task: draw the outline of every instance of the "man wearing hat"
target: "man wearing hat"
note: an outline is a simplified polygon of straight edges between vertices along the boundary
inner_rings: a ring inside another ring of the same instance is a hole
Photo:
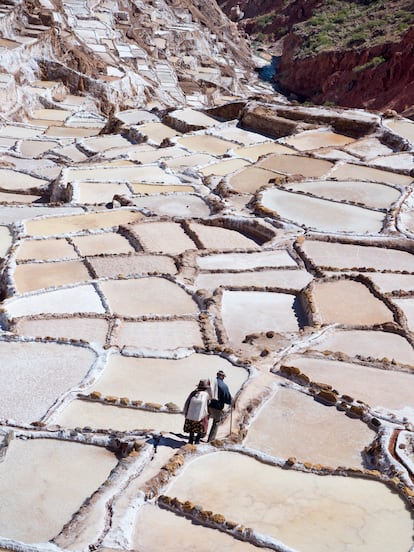
[[[211,429],[208,437],[208,441],[212,441],[216,438],[219,422],[221,421],[224,407],[225,404],[232,405],[233,401],[228,386],[225,384],[224,379],[227,375],[221,370],[219,370],[216,375],[216,379],[212,387],[212,397],[208,409],[210,415],[213,421]]]

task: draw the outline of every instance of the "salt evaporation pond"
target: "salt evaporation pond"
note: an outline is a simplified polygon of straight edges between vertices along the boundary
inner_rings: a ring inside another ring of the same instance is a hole
[[[217,226],[206,225],[199,223],[193,222],[188,225],[201,243],[203,248],[220,249],[230,249],[241,248],[258,249],[259,247],[254,240],[237,231]]]
[[[249,428],[248,435],[244,443],[246,447],[256,449],[272,456],[284,459],[294,457],[300,462],[309,462],[334,467],[342,466],[363,468],[362,450],[372,442],[376,434],[359,420],[349,418],[336,409],[327,407],[305,394],[294,390],[281,388],[261,409]]]
[[[229,177],[228,183],[233,189],[239,193],[254,193],[262,187],[265,186],[271,186],[268,181],[276,177],[274,172],[258,167],[250,166],[241,170],[230,178]]]
[[[317,131],[311,131],[303,132],[297,135],[285,139],[284,143],[289,145],[300,151],[304,151],[313,150],[325,147],[329,147],[333,146],[338,147],[346,145],[355,141],[353,138],[329,131],[323,131],[319,130]]]
[[[136,255],[118,256],[97,256],[88,258],[88,261],[92,267],[98,278],[114,278],[122,276],[126,277],[134,275],[141,275],[153,273],[169,274],[173,275],[177,273],[177,268],[172,258],[165,255],[152,255],[140,253]]]
[[[253,270],[256,268],[269,267],[273,267],[277,268],[282,267],[297,267],[297,264],[286,249],[258,252],[240,253],[228,253],[207,255],[199,256],[197,260],[197,264],[201,270],[224,270],[228,269],[235,270]]]
[[[292,149],[274,142],[267,142],[262,144],[242,147],[234,148],[234,154],[252,161],[254,162],[258,160],[262,156],[274,153],[279,154],[294,155],[296,152]]]
[[[44,288],[61,286],[90,280],[91,278],[87,269],[83,262],[79,261],[65,261],[61,262],[55,262],[24,264],[17,265],[14,272],[14,277],[15,283],[18,293],[24,293]]]
[[[31,439],[27,440],[13,439],[10,444],[4,459],[0,464],[0,493],[2,497],[0,504],[0,534],[4,537],[27,543],[45,542],[56,536],[88,497],[105,481],[117,463],[116,457],[103,447],[89,446],[79,443],[48,439]]]
[[[297,316],[296,296],[291,294],[254,291],[236,291],[224,290],[222,298],[221,313],[224,327],[230,341],[234,343],[241,343],[246,335],[256,332],[262,332],[270,330],[287,332],[299,330],[299,322]]]
[[[123,322],[113,333],[111,339],[112,344],[121,346],[158,351],[165,351],[191,347],[203,347],[204,345],[199,325],[197,321],[191,320],[173,320],[169,321]]]
[[[16,260],[48,260],[77,259],[78,255],[73,246],[64,238],[38,240],[24,240],[19,246],[17,251]]]
[[[414,333],[414,299],[409,297],[407,298],[395,299],[394,301],[397,306],[402,310],[407,320],[407,324],[410,331]]]
[[[331,176],[340,180],[349,180],[347,179],[366,181],[380,182],[388,184],[395,184],[403,186],[411,183],[413,179],[411,177],[388,171],[350,163],[346,163],[333,168]]]
[[[351,205],[328,201],[328,200],[305,196],[279,189],[273,188],[262,191],[260,204],[267,210],[273,211],[274,215],[294,222],[300,226],[304,226],[327,232],[376,233],[381,231],[384,219],[383,213]]]
[[[4,257],[7,253],[9,249],[13,242],[12,237],[12,236],[8,227],[4,226],[0,226],[0,257]]]
[[[201,197],[185,193],[184,185],[183,189],[178,197],[176,193],[173,194],[147,197],[134,198],[134,205],[140,208],[144,208],[160,216],[164,216],[190,218],[207,218],[211,213],[209,205]]]
[[[190,151],[192,151],[214,155],[223,155],[235,145],[231,142],[212,136],[204,134],[194,135],[177,139],[177,143],[181,146],[188,149]]]
[[[120,234],[112,232],[106,232],[92,235],[78,236],[73,237],[72,241],[82,257],[105,254],[117,254],[115,255],[134,253],[135,251],[130,242],[125,237]]]
[[[195,244],[185,232],[182,226],[178,223],[166,221],[164,222],[153,222],[133,225],[131,229],[137,237],[142,247],[148,251],[176,255],[181,253],[188,249],[198,249]]]
[[[82,318],[77,317],[69,318],[44,318],[38,319],[22,318],[13,326],[13,330],[17,335],[38,337],[42,338],[51,337],[55,339],[63,338],[72,339],[76,341],[85,340],[89,342],[105,343],[107,332],[108,334],[108,321],[104,319],[86,317]]]
[[[100,204],[109,202],[113,199],[114,195],[125,195],[127,196],[131,194],[130,190],[126,184],[118,183],[94,182],[93,183],[87,182],[80,182],[73,185],[74,191],[72,198],[72,203],[89,204]]]
[[[270,155],[262,160],[259,160],[255,166],[285,174],[298,174],[307,177],[320,177],[329,171],[334,166],[331,162],[314,158],[287,154],[283,154],[279,155]]]
[[[215,289],[220,286],[235,287],[278,287],[298,291],[302,290],[312,280],[312,276],[305,270],[263,270],[259,272],[254,271],[239,273],[230,272],[228,273],[223,272],[217,273],[201,273],[196,278],[194,284],[198,289]]]
[[[223,514],[227,519],[237,521],[261,534],[270,536],[297,550],[305,552],[345,552],[352,549],[361,552],[408,552],[412,544],[413,521],[403,501],[384,484],[365,479],[335,476],[320,476],[266,465],[244,455],[230,452],[220,452],[197,458],[187,465],[182,472],[168,487],[165,494],[202,505],[204,509]],[[211,484],[211,478],[205,474],[214,474],[214,485]],[[237,501],[233,490],[237,488]]]

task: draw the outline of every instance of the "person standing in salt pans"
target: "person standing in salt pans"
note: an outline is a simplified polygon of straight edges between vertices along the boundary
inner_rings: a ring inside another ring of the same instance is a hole
[[[233,400],[227,384],[225,384],[224,379],[227,375],[221,370],[217,372],[216,379],[211,390],[212,394],[212,398],[210,402],[208,410],[213,422],[208,438],[209,442],[215,439],[217,434],[218,426],[222,418],[223,414],[224,405],[227,404],[231,407],[233,406]]]
[[[209,380],[200,380],[195,390],[192,391],[187,398],[184,405],[183,412],[185,416],[184,429],[183,427],[184,432],[189,433],[189,444],[198,444],[201,438],[207,434],[209,412],[208,411],[208,404],[211,397],[210,382]]]

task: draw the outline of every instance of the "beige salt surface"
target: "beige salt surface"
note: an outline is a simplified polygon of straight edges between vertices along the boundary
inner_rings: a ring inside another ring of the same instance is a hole
[[[186,151],[187,155],[183,156],[175,157],[164,161],[165,165],[171,168],[175,169],[204,166],[209,164],[216,160],[216,158],[210,155],[201,153],[199,154],[190,154]],[[184,150],[182,150],[182,155],[184,154]]]
[[[325,160],[316,159],[304,156],[284,154],[275,154],[258,161],[255,166],[258,167],[271,170],[285,174],[298,174],[307,177],[320,177],[329,171],[334,164]]]
[[[218,452],[197,458],[187,465],[180,475],[172,481],[165,494],[202,505],[203,509],[223,514],[227,519],[236,521],[264,535],[268,535],[301,552],[345,552],[352,549],[361,552],[408,552],[412,543],[413,523],[410,514],[401,498],[382,483],[369,480],[336,476],[321,476],[283,469],[261,463],[244,455],[230,452]],[[237,488],[237,501],[233,490]]]
[[[249,543],[238,540],[220,531],[192,523],[191,520],[162,509],[151,503],[146,503],[138,512],[135,522],[134,532],[132,538],[133,548],[142,552],[152,552],[156,551],[175,552],[215,552],[219,550],[223,552],[256,552],[257,548]],[[266,547],[259,550],[270,550]],[[159,528],[154,533],[154,527]]]
[[[50,121],[65,121],[73,112],[65,110],[57,109],[35,109],[32,114],[32,119],[42,119]]]
[[[93,182],[80,182],[73,185],[74,193],[72,197],[72,202],[87,204],[96,204],[105,203],[111,201],[114,195],[123,195],[130,196],[131,192],[127,184],[121,183]]]
[[[175,315],[194,314],[198,312],[198,306],[190,295],[178,285],[164,278],[153,276],[136,279],[120,280],[111,280],[100,282],[99,286],[109,305],[110,311],[126,316],[141,316],[149,314],[166,315]]]
[[[181,225],[175,222],[162,221],[158,222],[151,222],[143,224],[135,224],[131,226],[131,229],[138,239],[144,249],[151,252],[157,252],[175,255],[179,254],[189,249],[198,249],[195,244],[185,232]]]
[[[408,327],[411,332],[414,332],[414,298],[408,297],[409,298],[394,299],[393,301],[403,312],[407,320]]]
[[[385,125],[393,131],[405,138],[414,144],[414,125],[412,121],[408,120],[403,120],[394,119],[385,121]]]
[[[104,313],[105,311],[100,298],[93,285],[85,284],[87,285],[80,285],[65,289],[52,290],[11,299],[5,302],[4,306],[10,318],[14,318],[22,316],[45,314],[69,314],[86,312],[97,313]]]
[[[254,162],[258,160],[262,156],[275,153],[282,154],[295,154],[295,150],[274,142],[266,142],[261,144],[235,148],[233,151],[235,155],[237,155],[250,160]]]
[[[381,360],[387,357],[390,361],[394,359],[398,363],[414,366],[414,352],[413,348],[405,338],[395,333],[365,330],[338,330],[325,334],[322,340],[310,348],[320,351],[335,351],[342,352],[352,357],[358,355],[365,357],[371,357]]]
[[[40,202],[42,196],[23,193],[16,193],[0,192],[0,204],[8,203],[11,204],[31,204],[35,202]]]
[[[199,111],[189,108],[185,108],[181,109],[177,109],[169,113],[169,116],[173,119],[187,123],[191,125],[201,126],[205,127],[209,127],[217,125],[217,120]]]
[[[13,239],[9,229],[7,226],[0,226],[0,257],[4,257],[7,253],[9,249],[13,242]]]
[[[132,184],[131,187],[135,195],[136,194],[142,194],[147,195],[164,193],[185,192],[190,192],[194,191],[194,187],[180,184],[175,185],[161,184]]]
[[[77,259],[78,255],[71,244],[65,238],[59,238],[55,239],[38,240],[26,240],[21,243],[18,248],[16,258],[18,261],[25,260],[46,260],[69,259]]]
[[[289,184],[286,186],[294,191],[300,190],[326,199],[330,199],[338,201],[349,201],[362,204],[370,208],[389,208],[400,196],[400,192],[396,189],[384,184],[368,182],[327,180],[325,181],[311,181]]]
[[[180,184],[180,180],[176,176],[169,174],[159,167],[155,165],[138,165],[132,164],[111,166],[107,164],[101,167],[95,166],[85,168],[73,167],[68,169],[65,174],[65,178],[66,182],[79,181],[86,181],[91,180],[101,182],[120,181],[158,183],[175,184]]]
[[[120,234],[112,232],[89,235],[73,237],[72,240],[74,244],[81,256],[88,256],[106,254],[123,254],[134,253],[135,250],[127,239]]]
[[[224,127],[216,126],[216,128],[210,129],[209,132],[221,138],[231,141],[233,141],[244,146],[259,145],[263,143],[267,143],[269,140],[269,138],[258,133],[246,130],[242,128],[235,126],[230,126]]]
[[[144,136],[148,137],[148,141],[157,145],[161,144],[163,140],[167,139],[172,138],[181,134],[180,132],[176,131],[170,127],[160,122],[151,122],[138,126],[137,127],[137,131]]]
[[[139,221],[143,218],[142,214],[138,212],[129,210],[120,209],[107,212],[85,213],[85,214],[60,217],[49,217],[42,219],[25,221],[26,230],[27,234],[33,236],[47,236],[78,232],[86,230],[94,230],[98,229],[109,228],[123,224],[127,224]]]
[[[23,205],[17,206],[1,206],[0,213],[0,224],[8,224],[16,222],[20,223],[25,220],[52,214],[52,213],[62,215],[70,215],[82,213],[82,209],[78,207],[54,207],[33,205],[29,206]]]
[[[88,348],[56,343],[24,342],[10,342],[0,341],[0,355],[2,359],[0,366],[0,375],[2,383],[0,390],[0,418],[10,418],[19,422],[29,423],[42,417],[61,394],[80,384],[96,359],[95,354]]]
[[[72,139],[94,136],[98,135],[100,131],[100,128],[81,128],[77,127],[57,126],[49,126],[44,135],[49,137],[62,138],[74,138]]]
[[[369,276],[370,280],[379,288],[382,293],[391,293],[395,290],[410,291],[414,291],[414,274],[400,274],[378,273],[370,273]]]
[[[76,317],[70,318],[61,318],[19,319],[13,329],[13,333],[23,336],[31,336],[44,338],[49,337],[56,339],[63,338],[77,340],[85,340],[89,343],[95,342],[104,344],[108,331],[108,321],[98,318]]]
[[[380,155],[388,155],[394,152],[393,150],[387,146],[381,143],[381,141],[377,138],[363,138],[349,144],[344,149],[350,153],[358,157],[370,160]]]
[[[117,463],[116,456],[102,447],[88,446],[78,443],[47,439],[32,439],[26,440],[14,439],[10,444],[4,460],[0,465],[0,491],[2,498],[0,505],[0,533],[3,537],[27,543],[47,542],[57,535],[89,496],[106,480]],[[96,527],[97,537],[100,528]]]
[[[81,144],[84,148],[92,152],[100,152],[105,151],[112,148],[127,147],[131,146],[131,142],[122,136],[118,134],[110,134],[89,138],[84,139]]]
[[[24,156],[29,157],[35,157],[42,154],[47,151],[56,148],[57,144],[55,141],[39,140],[25,140],[20,143],[19,148],[20,153]]]
[[[330,131],[324,130],[323,131],[319,130],[311,131],[303,132],[291,137],[285,139],[284,143],[289,145],[300,151],[305,151],[319,149],[319,148],[332,146],[339,147],[354,142],[356,139]]]
[[[14,272],[14,280],[18,293],[24,293],[50,287],[55,287],[87,281],[92,279],[85,265],[82,261],[63,261],[61,262],[27,263],[17,265]]]
[[[210,208],[203,198],[193,194],[184,193],[166,195],[134,198],[134,205],[139,208],[146,209],[160,216],[164,216],[190,218],[201,218],[208,217],[211,213]]]
[[[201,347],[204,345],[199,325],[197,321],[193,320],[175,320],[171,321],[122,322],[119,327],[112,335],[111,342],[116,345],[140,349],[146,349],[156,351],[166,351],[189,347]]]
[[[414,256],[408,252],[396,249],[376,247],[367,245],[349,244],[312,240],[306,240],[301,246],[306,255],[312,259],[318,266],[334,267],[343,269],[368,267],[377,270],[386,270],[401,271],[406,270],[410,272],[414,272]]]
[[[32,138],[43,135],[44,129],[39,128],[39,129],[24,126],[12,125],[0,125],[0,137],[6,136],[5,137],[25,139],[26,138]]]
[[[213,273],[201,273],[196,278],[194,284],[198,289],[215,289],[221,286],[234,286],[247,287],[251,286],[260,287],[279,287],[297,291],[303,289],[312,280],[312,276],[304,270],[265,270],[258,272],[254,271],[239,273],[227,272]]]
[[[62,411],[54,415],[52,422],[68,428],[83,427],[87,426],[97,429],[112,429],[118,431],[151,430],[166,432],[181,433],[183,429],[184,419],[183,414],[174,414],[131,408],[114,406],[83,400],[74,400]]]
[[[386,305],[378,299],[370,292],[369,288],[360,282],[352,280],[338,280],[336,281],[315,282],[312,295],[323,324],[337,323],[355,325],[367,325],[378,324],[389,321],[393,321],[393,315]]]
[[[234,343],[241,343],[246,335],[256,332],[264,332],[270,330],[281,332],[299,331],[299,323],[295,312],[296,296],[291,294],[251,291],[234,291],[224,290],[222,298],[221,314],[225,330],[230,341]]]
[[[26,190],[43,188],[48,185],[48,181],[38,178],[29,175],[12,169],[0,168],[0,188],[7,190]]]
[[[223,370],[226,375],[226,382],[232,390],[233,396],[247,378],[247,372],[241,368],[233,365],[225,359],[219,356],[194,353],[186,357],[177,359],[141,358],[123,356],[118,354],[114,354],[110,356],[104,370],[96,381],[92,384],[91,389],[98,391],[105,395],[112,395],[162,404],[172,402],[182,408],[187,397],[201,379],[209,379],[214,382],[217,370]]]
[[[291,220],[297,224],[327,232],[377,233],[381,231],[385,214],[352,205],[333,202],[323,199],[305,196],[283,190],[272,188],[261,193],[261,203],[264,208],[285,219]]]
[[[331,385],[341,394],[347,394],[355,399],[364,401],[371,407],[382,407],[393,410],[402,410],[407,406],[412,407],[414,399],[414,374],[392,370],[377,369],[361,365],[338,361],[294,356],[285,358],[285,364],[297,367],[313,381],[326,383]]]
[[[250,270],[263,267],[273,268],[286,267],[297,267],[297,264],[285,249],[245,253],[228,253],[208,255],[199,256],[197,259],[197,264],[201,270]]]
[[[345,163],[334,168],[331,175],[339,180],[345,180],[349,179],[356,180],[362,180],[386,183],[387,184],[407,185],[413,181],[412,177],[384,170],[349,163]]]
[[[246,236],[241,232],[221,227],[193,222],[189,224],[191,230],[197,237],[204,248],[219,249],[229,249],[240,248],[259,249],[259,247],[254,240]]]
[[[223,155],[235,145],[231,142],[206,134],[194,134],[194,135],[182,137],[177,139],[177,143],[181,146],[191,151],[205,153],[213,155]]]
[[[364,467],[362,456],[363,449],[373,441],[376,435],[368,426],[359,420],[350,418],[334,408],[323,405],[307,395],[291,389],[280,388],[274,396],[265,404],[251,424],[244,445],[279,458],[286,459],[293,456],[300,462],[311,462],[333,467],[342,466],[360,468]]]
[[[136,145],[128,148],[128,158],[143,164],[154,163],[162,159],[162,160],[178,158],[189,154],[183,149],[176,146],[172,146],[164,148],[155,148],[148,145]]]
[[[121,255],[106,257],[103,256],[88,258],[88,261],[99,278],[115,278],[121,275],[126,276],[153,273],[168,274],[173,275],[177,273],[177,268],[172,258],[160,255],[154,255],[140,254],[138,255],[119,256]]]
[[[215,175],[216,176],[225,176],[234,172],[240,169],[249,164],[249,161],[239,158],[231,158],[233,159],[228,159],[211,164],[199,170],[199,172],[205,176]]]
[[[254,193],[262,187],[265,186],[272,186],[268,181],[276,177],[274,172],[257,167],[252,166],[243,169],[229,178],[228,183],[234,190],[240,193]]]

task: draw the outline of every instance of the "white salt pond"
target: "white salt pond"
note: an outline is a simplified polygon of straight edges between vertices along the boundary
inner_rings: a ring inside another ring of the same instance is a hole
[[[57,535],[89,496],[105,481],[117,463],[115,455],[100,447],[49,439],[34,439],[24,440],[16,439],[11,441],[4,460],[0,465],[0,491],[2,498],[0,505],[0,533],[3,537],[27,543],[47,542]],[[96,529],[98,537],[99,526]]]
[[[294,191],[300,190],[326,199],[330,199],[338,201],[351,201],[356,203],[360,203],[370,208],[389,208],[400,196],[400,191],[389,186],[378,183],[369,182],[325,180],[327,181],[312,181],[290,184],[286,186]]]
[[[225,176],[234,172],[240,169],[249,164],[249,161],[239,158],[231,158],[233,159],[228,159],[211,164],[199,170],[199,172],[205,176],[215,175],[216,176]]]
[[[146,503],[139,510],[135,520],[135,526],[132,538],[133,549],[143,552],[152,552],[156,551],[173,552],[215,552],[219,550],[226,552],[257,552],[257,548],[249,543],[235,539],[231,536],[216,530],[193,523],[189,520],[166,510],[161,509],[154,504]],[[270,550],[265,547],[260,550]],[[154,531],[155,526],[158,530]]]
[[[258,249],[259,247],[254,240],[235,230],[193,222],[188,225],[197,237],[203,248],[220,249],[218,250],[241,248]]]
[[[406,270],[410,272],[414,272],[414,256],[408,252],[396,249],[375,247],[367,245],[349,244],[312,240],[305,240],[301,247],[307,256],[311,258],[318,266],[333,267],[344,269],[369,267],[379,271],[384,270],[402,271]]]
[[[320,177],[329,171],[334,166],[331,162],[324,160],[317,159],[309,157],[294,155],[284,154],[276,155],[270,155],[262,160],[259,160],[255,166],[285,174],[298,174],[307,177]]]
[[[234,154],[239,156],[250,160],[254,162],[258,160],[262,156],[275,153],[280,154],[296,154],[295,150],[289,148],[280,144],[273,142],[268,142],[261,144],[242,147],[234,148]]]
[[[323,339],[318,343],[312,345],[312,349],[320,351],[335,351],[342,352],[351,357],[358,355],[379,359],[388,358],[390,361],[394,359],[398,363],[414,366],[414,352],[413,348],[405,338],[397,334],[386,332],[366,330],[337,330],[324,334]]]
[[[191,151],[205,153],[213,155],[224,155],[227,151],[233,147],[234,143],[206,134],[201,134],[178,138],[177,143],[181,146]]]
[[[354,142],[355,139],[331,131],[323,130],[325,131],[318,130],[316,131],[311,131],[303,132],[299,134],[285,139],[284,142],[289,145],[300,151],[316,150],[320,148],[333,146],[338,147]]]
[[[176,176],[167,173],[159,167],[155,165],[149,165],[143,166],[128,163],[128,164],[117,165],[113,166],[109,165],[105,165],[101,167],[96,166],[85,168],[71,167],[65,173],[65,182],[80,181],[87,181],[89,180],[101,182],[121,181],[138,182],[177,184],[181,183]]]
[[[48,185],[48,181],[46,180],[34,177],[27,174],[10,169],[4,168],[0,168],[0,188],[4,190],[30,190],[35,189],[44,188]]]
[[[179,254],[188,249],[197,249],[197,247],[187,234],[179,223],[166,221],[164,222],[153,222],[142,224],[136,224],[131,226],[132,230],[137,237],[144,250],[152,252],[157,252],[175,255]]]
[[[62,338],[77,340],[85,340],[91,343],[97,342],[104,345],[108,331],[108,321],[98,318],[74,317],[72,318],[61,318],[19,319],[13,329],[14,333],[23,336],[31,336],[43,338],[50,337],[57,339]]]
[[[0,393],[0,417],[7,418],[27,423],[40,419],[60,395],[68,391],[74,386],[79,385],[96,360],[96,356],[91,349],[66,344],[31,342],[10,342],[0,341],[0,353],[2,360],[0,367],[0,375],[2,382]]]
[[[134,205],[139,208],[144,208],[160,216],[164,216],[188,218],[207,218],[211,213],[210,208],[203,198],[194,194],[184,193],[187,189],[193,189],[186,186],[181,186],[182,190],[177,190],[179,193],[157,196],[134,198]]]
[[[50,287],[55,287],[87,281],[92,279],[83,261],[74,261],[50,262],[20,264],[16,266],[14,273],[14,280],[18,293],[24,293]]]
[[[414,300],[411,296],[407,298],[395,299],[394,301],[398,307],[402,310],[407,320],[408,327],[411,332],[414,332]]]
[[[160,145],[164,139],[170,139],[181,134],[177,131],[176,131],[170,127],[160,122],[150,122],[136,127],[142,136],[148,137],[148,142],[153,144]]]
[[[345,163],[334,168],[332,172],[331,176],[340,180],[346,180],[350,179],[355,180],[363,180],[376,182],[380,182],[392,185],[392,184],[407,185],[413,181],[412,177],[411,177],[393,172],[349,163]]]
[[[224,327],[231,343],[241,343],[246,335],[256,332],[264,332],[270,330],[281,332],[299,331],[299,322],[295,310],[296,296],[291,294],[254,291],[234,291],[224,290],[221,305],[221,313]]]
[[[199,325],[197,321],[193,320],[174,320],[170,321],[126,322],[121,323],[119,329],[114,332],[111,339],[112,343],[117,345],[122,346],[153,351],[169,351],[183,348],[198,347],[203,347],[204,345]]]
[[[97,234],[73,237],[72,241],[82,257],[105,254],[107,255],[114,254],[123,254],[134,253],[135,250],[127,239],[119,233],[109,232]]]
[[[221,286],[228,286],[247,287],[251,286],[260,287],[278,287],[298,291],[302,290],[312,280],[312,276],[305,270],[264,270],[259,272],[252,271],[240,273],[227,272],[213,273],[201,273],[196,278],[194,284],[198,289],[215,289]]]
[[[352,205],[338,203],[312,197],[305,196],[279,189],[273,188],[262,191],[260,204],[266,209],[273,211],[274,215],[292,221],[297,224],[327,232],[372,233],[377,233],[381,231],[384,219],[383,213],[362,208]]]
[[[56,148],[57,144],[55,141],[39,140],[23,140],[19,146],[19,150],[22,155],[28,157],[35,157],[42,154],[47,151]]]
[[[393,321],[393,315],[386,305],[374,296],[369,290],[369,288],[360,282],[349,280],[337,280],[335,281],[315,282],[312,295],[323,324],[337,323],[353,325],[367,325],[378,324],[389,321]]]
[[[70,259],[77,259],[78,255],[73,246],[64,238],[38,240],[25,240],[19,245],[16,256],[16,260],[20,261],[25,260],[47,260]]]
[[[128,357],[116,354],[110,356],[104,370],[98,379],[92,384],[91,389],[98,391],[105,395],[114,395],[118,397],[127,397],[133,400],[140,400],[164,404],[171,402],[175,403],[181,409],[190,391],[194,389],[200,379],[209,379],[214,382],[217,370],[223,370],[226,375],[226,382],[232,390],[234,396],[248,376],[247,372],[241,368],[233,365],[221,356],[195,353],[180,359],[169,359]]]
[[[143,275],[153,273],[169,274],[173,275],[177,273],[177,268],[172,258],[162,255],[155,255],[140,254],[124,256],[98,256],[87,259],[98,278],[109,278],[124,277],[136,275]]]
[[[414,125],[412,121],[408,120],[399,120],[389,120],[384,123],[390,129],[411,142],[414,143]]]
[[[259,533],[272,537],[295,549],[305,552],[323,552],[355,550],[363,552],[395,551],[408,552],[412,544],[413,522],[404,502],[384,484],[369,480],[336,476],[318,476],[266,465],[244,455],[230,452],[219,452],[194,459],[168,487],[165,494],[202,505],[204,509],[223,514],[227,519],[236,521],[252,528]],[[214,474],[214,486],[205,474]],[[237,501],[233,490],[237,488]]]
[[[216,128],[209,129],[211,133],[227,140],[233,141],[244,146],[266,143],[268,142],[268,138],[258,133],[252,132],[236,126],[222,126],[224,127],[217,126],[217,120],[216,123]]]
[[[175,185],[161,184],[132,184],[131,186],[134,194],[139,194],[150,195],[164,193],[171,193],[178,192],[182,193],[185,192],[190,192],[194,191],[194,187],[179,184]]]
[[[245,447],[256,449],[269,455],[285,459],[293,456],[300,462],[311,462],[333,467],[343,466],[361,468],[363,465],[362,450],[372,442],[376,434],[359,420],[349,418],[334,408],[328,407],[323,405],[307,395],[291,389],[280,388],[274,396],[265,405],[260,411],[249,428],[247,437],[244,443]]]
[[[13,242],[12,236],[8,227],[6,226],[0,226],[0,257],[4,257],[7,253],[9,249]]]
[[[371,281],[379,288],[382,293],[391,293],[395,290],[410,291],[414,290],[414,274],[398,274],[376,273],[372,273],[368,275]]]
[[[240,193],[256,193],[256,191],[265,186],[273,186],[269,184],[269,180],[275,177],[275,173],[271,171],[263,169],[259,167],[250,166],[243,169],[229,178],[228,183],[232,189]]]
[[[286,249],[277,250],[245,253],[227,253],[198,256],[197,260],[197,264],[201,270],[252,270],[264,267],[273,268],[288,267],[297,267],[296,263]]]
[[[398,410],[412,404],[414,400],[414,374],[409,373],[372,368],[362,365],[330,360],[293,356],[286,359],[285,364],[296,366],[314,381],[330,384],[342,394],[346,394],[363,401],[373,407],[381,407]]]
[[[189,294],[176,284],[164,278],[154,277],[144,277],[146,278],[121,280],[111,280],[100,282],[99,286],[102,292],[105,297],[111,311],[126,316],[141,316],[149,314],[166,315],[173,315],[194,314],[198,312],[198,306]]]
[[[72,197],[72,202],[87,204],[95,204],[106,203],[112,200],[113,196],[117,194],[120,195],[131,195],[131,191],[127,185],[122,183],[92,182],[81,182],[73,185],[74,190],[74,194]]]

